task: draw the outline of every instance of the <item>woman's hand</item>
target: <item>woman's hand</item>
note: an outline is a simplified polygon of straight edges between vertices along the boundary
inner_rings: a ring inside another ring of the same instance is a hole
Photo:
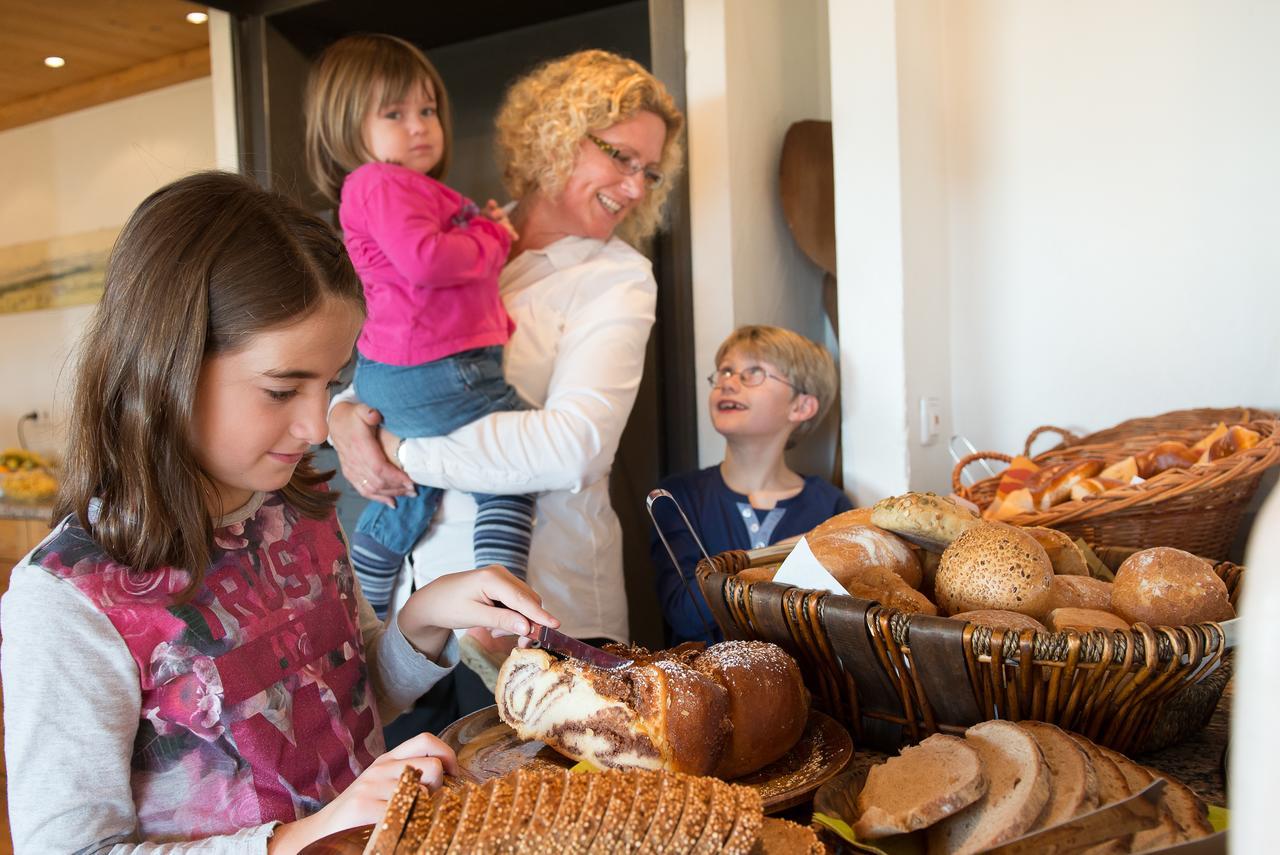
[[[484,568],[440,576],[413,594],[396,615],[401,631],[416,648],[435,660],[447,641],[450,630],[478,627],[491,630],[496,635],[529,636],[534,623],[554,627],[559,627],[559,621],[542,608],[540,595],[499,565],[491,565]]]
[[[377,758],[343,792],[317,813],[304,819],[278,827],[269,842],[268,855],[292,855],[312,842],[335,832],[380,821],[405,766],[412,765],[423,771],[421,782],[434,790],[442,785],[444,774],[457,775],[456,755],[449,746],[430,733],[422,733],[404,742]]]
[[[345,402],[334,405],[329,416],[330,437],[338,455],[343,474],[362,497],[394,508],[396,496],[409,496],[414,494],[416,488],[412,481],[400,468],[389,461],[378,438],[381,416],[379,412],[363,404]]]

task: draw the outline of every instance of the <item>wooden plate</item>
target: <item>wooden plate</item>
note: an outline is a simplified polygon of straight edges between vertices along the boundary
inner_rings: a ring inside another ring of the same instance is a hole
[[[782,758],[750,775],[735,779],[733,783],[751,786],[759,790],[767,813],[777,812],[806,801],[814,790],[841,771],[853,754],[853,745],[849,734],[835,719],[812,709],[806,728],[797,744]],[[458,719],[438,735],[457,752],[460,776],[479,783],[525,766],[560,769],[572,767],[576,763],[541,742],[520,740],[512,729],[500,720],[494,705]]]

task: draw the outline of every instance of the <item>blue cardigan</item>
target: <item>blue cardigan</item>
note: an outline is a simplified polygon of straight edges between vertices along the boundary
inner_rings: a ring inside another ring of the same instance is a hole
[[[779,501],[773,510],[755,510],[745,496],[727,487],[717,466],[665,479],[659,486],[669,491],[680,505],[711,556],[729,550],[743,550],[768,545],[789,537],[806,533],[816,525],[852,507],[850,499],[830,483],[816,476],[806,476],[803,489],[794,497]],[[695,580],[694,571],[701,554],[671,503],[664,500],[654,504],[655,517],[680,563],[679,571],[673,565],[655,531],[651,533],[651,554],[654,566],[656,588],[667,631],[666,640],[670,646],[695,639],[713,643],[724,639]]]

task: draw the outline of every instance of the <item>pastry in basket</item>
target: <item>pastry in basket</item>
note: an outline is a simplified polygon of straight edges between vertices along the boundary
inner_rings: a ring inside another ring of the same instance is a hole
[[[1155,626],[1176,626],[1208,621],[1221,621],[1235,617],[1226,585],[1209,562],[1184,551],[1168,547],[1156,547],[1135,553],[1125,560],[1117,571],[1111,598],[1111,609],[1131,623],[1142,622]]]
[[[936,600],[940,610],[949,615],[980,609],[996,609],[1014,611],[1036,617],[1045,614],[1050,604],[1053,569],[1046,552],[1033,537],[1021,529],[1000,523],[982,523],[963,534],[944,552],[935,579]]]
[[[729,641],[703,648],[692,644],[652,654],[642,648],[615,648],[634,661],[628,666],[607,671],[576,660],[558,660],[539,649],[515,650],[500,670],[495,691],[499,716],[523,739],[543,741],[566,756],[605,768],[661,769],[730,778],[748,774],[784,756],[799,739],[808,720],[810,698],[794,660],[778,646],[764,642]]]
[[[518,770],[480,784],[468,783],[431,793],[419,783],[419,771],[406,766],[382,820],[375,827],[364,855],[472,853],[506,853],[530,855],[559,851],[604,855],[646,852],[741,854],[774,851],[756,848],[765,822],[758,790],[676,773],[633,770],[580,774],[562,770]]]

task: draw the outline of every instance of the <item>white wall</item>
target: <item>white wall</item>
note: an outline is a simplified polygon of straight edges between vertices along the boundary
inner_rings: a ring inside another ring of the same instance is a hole
[[[830,118],[825,0],[685,0],[686,73],[697,377],[711,373],[716,347],[738,325],[763,322],[786,327],[826,342],[827,328],[822,309],[821,271],[798,250],[782,216],[778,190],[779,157],[786,130],[796,120]],[[723,458],[724,441],[712,429],[705,406],[700,406],[698,439],[700,464],[709,466]],[[830,440],[806,441],[794,465],[827,474]]]
[[[980,447],[1019,451],[1029,429],[1045,422],[1094,430],[1132,416],[1194,406],[1257,405],[1280,409],[1280,157],[1280,110],[1276,110],[1280,62],[1280,4],[1250,0],[1142,0],[1060,3],[965,0],[945,4],[952,299],[951,356],[956,426]]]
[[[0,133],[0,162],[4,170],[0,200],[0,244],[15,244],[122,225],[134,207],[154,189],[186,173],[215,166],[210,78],[203,78]],[[16,422],[22,412],[48,410],[59,423],[69,375],[62,368],[92,306],[0,315],[0,448],[17,444]],[[57,446],[57,430],[38,427],[28,431],[34,445]]]

